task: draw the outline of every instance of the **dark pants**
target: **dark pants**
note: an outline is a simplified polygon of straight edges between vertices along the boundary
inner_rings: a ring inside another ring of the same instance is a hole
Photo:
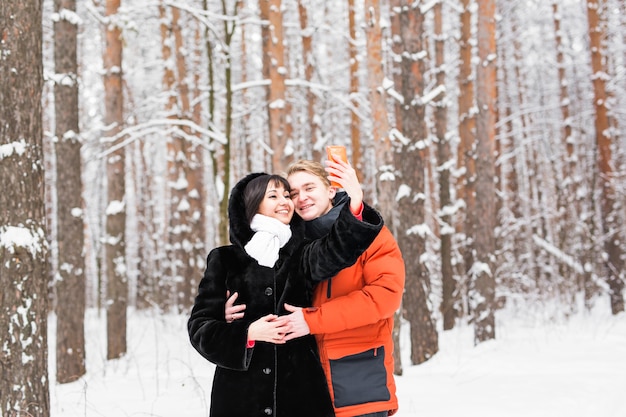
[[[366,414],[357,416],[354,417],[386,417],[388,416],[388,412],[386,411],[382,411],[384,412],[379,412]]]

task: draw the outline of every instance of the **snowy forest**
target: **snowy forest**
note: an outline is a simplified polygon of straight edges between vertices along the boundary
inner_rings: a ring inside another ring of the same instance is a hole
[[[227,203],[230,187],[249,172],[282,173],[296,159],[324,160],[326,145],[345,145],[364,188],[366,201],[378,209],[399,243],[406,266],[406,289],[396,323],[410,328],[410,367],[436,356],[440,334],[464,322],[473,326],[475,344],[498,338],[495,316],[502,307],[555,306],[545,313],[563,319],[604,299],[614,315],[624,311],[626,208],[626,2],[619,0],[220,0],[3,0],[0,4],[0,324],[1,341],[0,416],[49,416],[49,384],[73,382],[85,374],[85,311],[98,309],[106,319],[107,359],[127,355],[127,318],[139,310],[186,314],[191,307],[209,249],[228,243]],[[53,314],[56,320],[56,375],[48,375],[47,320]],[[403,374],[402,361],[396,360],[396,374]]]

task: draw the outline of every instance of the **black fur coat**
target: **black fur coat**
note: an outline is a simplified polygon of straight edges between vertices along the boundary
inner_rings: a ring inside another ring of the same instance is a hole
[[[260,174],[251,174],[242,180],[233,188],[229,202],[229,216],[231,245],[217,248],[209,253],[205,272],[188,323],[188,329],[191,343],[202,356],[216,365],[210,404],[212,417],[243,417],[264,416],[287,417],[321,417],[334,415],[325,378],[320,364],[315,339],[310,335],[279,345],[257,342],[253,348],[246,348],[248,325],[266,314],[285,314],[284,303],[300,306],[310,306],[314,282],[330,278],[344,268],[353,264],[374,239],[382,227],[383,221],[376,211],[366,205],[361,222],[351,214],[347,203],[327,237],[310,242],[304,242],[304,222],[296,214],[291,222],[292,238],[280,251],[279,259],[273,268],[261,266],[244,251],[244,246],[254,234],[245,218],[243,191],[246,184]],[[227,290],[240,293],[237,302],[247,304],[244,318],[231,323],[225,322],[224,311]]]

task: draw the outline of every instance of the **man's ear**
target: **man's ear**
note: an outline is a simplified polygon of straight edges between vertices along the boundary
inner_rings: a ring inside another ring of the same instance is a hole
[[[337,189],[336,187],[330,186],[329,189],[329,199],[332,200],[333,200],[336,195],[337,191]]]

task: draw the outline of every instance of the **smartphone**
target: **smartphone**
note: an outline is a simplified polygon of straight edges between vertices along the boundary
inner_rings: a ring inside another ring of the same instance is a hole
[[[327,158],[330,160],[341,160],[347,163],[347,152],[345,146],[336,145],[326,146]],[[331,180],[331,186],[338,187],[336,188],[341,188],[341,185]]]

